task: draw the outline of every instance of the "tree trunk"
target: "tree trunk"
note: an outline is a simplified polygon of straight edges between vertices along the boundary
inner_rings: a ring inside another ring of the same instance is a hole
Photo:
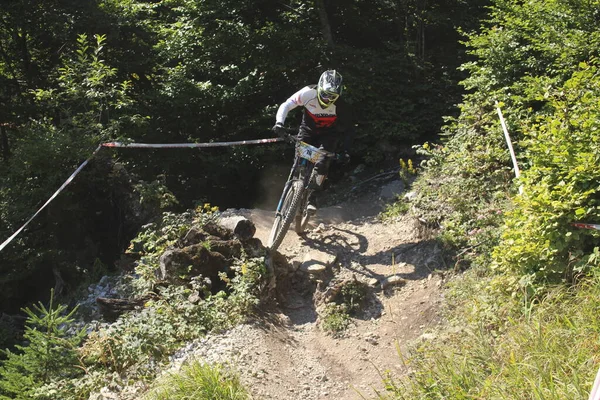
[[[405,1],[406,0],[397,0],[397,20],[398,40],[401,46],[406,50],[408,41],[407,33],[408,21],[408,13],[409,8]]]
[[[6,130],[6,125],[0,125],[0,147],[2,154],[2,156],[4,163],[8,163],[8,160],[10,156],[10,151],[8,138]]]
[[[319,15],[321,26],[322,34],[328,45],[332,50],[335,46],[334,42],[328,15],[325,4],[325,0],[316,0],[316,3]]]
[[[24,76],[27,83],[31,84],[33,81],[31,66],[31,60],[28,48],[27,39],[27,33],[25,29],[21,28],[22,29],[13,31],[13,39],[18,47],[18,51],[21,57],[21,65]]]
[[[144,306],[147,301],[154,297],[153,295],[149,294],[138,298],[132,299],[106,298],[100,297],[96,298],[96,304],[98,305],[98,309],[102,316],[108,321],[113,322],[122,314],[128,311],[131,311]]]
[[[237,238],[241,240],[248,240],[254,237],[256,230],[254,223],[250,220],[242,216],[232,216],[226,217],[220,219],[218,223],[221,226],[232,231]]]
[[[421,60],[425,60],[425,26],[426,28],[425,20],[425,16],[427,8],[427,1],[425,0],[423,2],[419,2],[417,10],[417,17],[418,19],[416,41],[417,43],[417,50],[416,54]]]

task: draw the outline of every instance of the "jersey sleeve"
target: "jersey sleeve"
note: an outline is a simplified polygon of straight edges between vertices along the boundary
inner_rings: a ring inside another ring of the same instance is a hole
[[[311,89],[308,86],[301,89],[288,98],[284,103],[282,103],[278,109],[276,116],[276,122],[279,123],[284,124],[288,114],[291,110],[299,106],[304,106],[309,99],[310,101],[310,93]]]

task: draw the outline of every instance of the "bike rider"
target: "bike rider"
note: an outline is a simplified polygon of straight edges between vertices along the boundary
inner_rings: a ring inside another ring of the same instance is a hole
[[[327,70],[321,75],[317,85],[306,86],[295,93],[279,106],[276,116],[276,123],[273,128],[274,132],[281,137],[285,137],[286,133],[284,125],[288,113],[293,109],[299,106],[303,107],[303,115],[298,134],[299,139],[316,147],[322,146],[327,151],[336,153],[342,144],[344,154],[340,159],[345,162],[349,161],[348,151],[353,129],[349,105],[340,99],[342,92],[342,76],[335,70]],[[317,209],[316,196],[317,191],[322,189],[330,165],[329,158],[314,165],[318,175],[317,180],[318,186],[309,197],[307,210],[314,215]]]

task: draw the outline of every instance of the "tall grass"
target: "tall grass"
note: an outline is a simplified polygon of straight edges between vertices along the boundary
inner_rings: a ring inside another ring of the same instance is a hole
[[[238,378],[227,371],[221,365],[212,365],[204,364],[196,360],[183,366],[179,372],[170,374],[158,380],[144,398],[144,400],[247,400],[251,398],[248,392],[241,384]]]
[[[587,399],[600,361],[600,279],[591,278],[572,288],[558,287],[550,290],[544,299],[518,318],[509,318],[501,330],[493,329],[473,321],[458,329],[442,334],[435,340],[421,344],[405,361],[412,371],[408,378],[397,381],[387,378],[388,395],[381,394],[378,398],[412,399],[545,399]]]

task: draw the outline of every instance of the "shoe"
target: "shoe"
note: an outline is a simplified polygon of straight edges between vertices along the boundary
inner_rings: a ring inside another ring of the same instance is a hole
[[[308,204],[307,207],[307,212],[309,215],[313,215],[316,214],[317,210],[316,206],[313,204]]]

